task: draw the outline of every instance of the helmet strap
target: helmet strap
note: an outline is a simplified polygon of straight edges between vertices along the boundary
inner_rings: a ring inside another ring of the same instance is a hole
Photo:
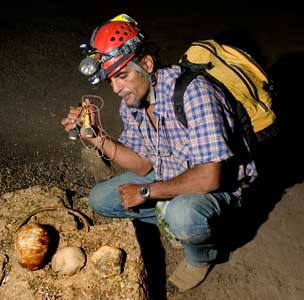
[[[133,61],[129,61],[131,62],[128,62],[128,65],[143,75],[149,79],[149,86],[150,84],[149,92],[149,98],[150,104],[156,104],[156,97],[154,87],[156,83],[156,78],[154,73],[149,73],[143,68],[138,64]]]

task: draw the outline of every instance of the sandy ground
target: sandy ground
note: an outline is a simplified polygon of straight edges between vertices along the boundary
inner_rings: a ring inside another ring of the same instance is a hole
[[[279,96],[275,105],[279,112],[281,131],[281,136],[273,148],[265,147],[264,173],[259,182],[262,192],[254,193],[245,215],[232,225],[233,237],[226,239],[232,250],[228,259],[214,268],[203,285],[185,294],[167,295],[164,289],[164,271],[171,272],[182,257],[182,253],[164,242],[165,257],[159,249],[148,248],[147,254],[151,259],[148,267],[155,278],[153,299],[195,299],[302,300],[304,296],[304,243],[303,230],[304,224],[303,209],[304,197],[303,148],[300,138],[303,134],[303,108],[302,77],[296,77],[304,68],[304,29],[302,17],[284,14],[277,16],[225,16],[219,17],[204,16],[204,22],[200,22],[195,18],[182,13],[178,15],[161,13],[157,16],[142,12],[138,20],[143,21],[145,30],[154,34],[150,37],[160,44],[164,63],[174,63],[192,39],[209,38],[219,34],[247,47],[264,66],[269,68],[278,86]],[[83,42],[87,42],[91,31],[103,20],[122,11],[113,10],[109,12],[102,11],[100,16],[82,17],[68,16],[60,17],[10,18],[4,14],[0,22],[0,117],[1,121],[0,134],[0,194],[40,184],[56,186],[77,197],[86,196],[95,179],[83,169],[80,153],[83,146],[79,141],[73,142],[68,139],[60,124],[70,105],[79,103],[83,95],[92,94],[103,96],[102,118],[105,129],[115,138],[122,128],[118,114],[119,99],[112,96],[107,86],[102,85],[92,89],[78,71],[79,56],[78,47]]]

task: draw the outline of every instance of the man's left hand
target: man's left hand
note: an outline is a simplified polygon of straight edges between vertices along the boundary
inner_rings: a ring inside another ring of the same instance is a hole
[[[123,205],[126,210],[130,210],[131,208],[139,205],[144,203],[145,201],[140,194],[140,188],[143,186],[140,184],[131,184],[127,183],[129,184],[124,184],[119,186],[118,189],[119,192],[121,197],[121,201]]]

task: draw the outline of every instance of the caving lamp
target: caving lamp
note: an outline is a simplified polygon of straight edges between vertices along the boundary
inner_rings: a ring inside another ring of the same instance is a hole
[[[81,73],[87,76],[91,76],[96,73],[99,68],[100,64],[98,60],[94,57],[86,57],[80,62],[79,69]]]

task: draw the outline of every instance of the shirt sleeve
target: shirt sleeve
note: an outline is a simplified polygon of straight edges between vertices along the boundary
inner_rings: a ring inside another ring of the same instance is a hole
[[[224,161],[233,155],[228,143],[228,137],[231,127],[227,125],[232,122],[229,119],[229,112],[225,103],[225,99],[223,93],[213,87],[211,83],[202,76],[195,78],[188,87],[184,96],[185,110],[188,122],[190,141],[189,150],[193,164]]]

